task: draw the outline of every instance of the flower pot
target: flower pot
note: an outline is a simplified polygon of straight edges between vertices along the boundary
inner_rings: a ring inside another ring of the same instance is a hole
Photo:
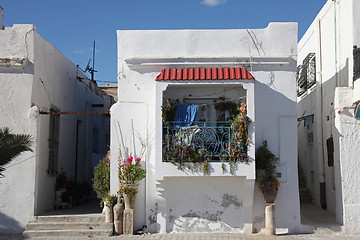
[[[274,203],[275,200],[277,196],[278,188],[276,186],[277,183],[271,182],[265,182],[262,187],[261,189],[266,203]]]
[[[133,203],[134,203],[133,198],[134,196],[131,194],[124,193],[123,196],[125,205],[125,209],[132,209],[134,208]]]

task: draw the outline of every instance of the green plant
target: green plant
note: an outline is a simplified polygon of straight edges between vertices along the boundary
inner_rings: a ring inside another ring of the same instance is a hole
[[[105,201],[109,194],[110,190],[110,151],[109,151],[106,157],[99,161],[98,165],[94,168],[94,170],[93,187],[94,189],[97,194],[97,196],[100,201],[100,205]]]
[[[126,193],[124,194],[136,195],[138,190],[137,191],[137,186],[131,185],[121,185],[120,189],[118,193],[121,194]]]
[[[67,188],[67,177],[65,172],[63,171],[57,175],[56,180],[56,190],[65,189]]]
[[[121,163],[118,170],[118,176],[121,186],[119,192],[120,193],[128,193],[135,194],[137,193],[138,181],[139,181],[146,177],[146,170],[142,168],[140,163],[141,159],[141,158],[137,157],[135,161],[133,161],[133,157],[130,155],[127,159],[126,161],[118,161]]]
[[[111,207],[112,207],[116,204],[117,198],[117,196],[116,195],[112,195],[109,193],[108,193],[105,198],[104,203],[105,201],[107,205]]]
[[[202,165],[203,165],[203,169],[202,167],[204,175],[208,175],[209,168],[209,164],[207,160],[205,160]]]
[[[247,104],[243,101],[240,106],[238,108],[238,113],[233,119],[232,127],[233,127],[235,135],[234,134],[233,139],[235,136],[240,143],[241,143],[241,147],[243,148],[243,152],[247,152],[247,147],[249,143],[248,131],[248,127],[251,122],[252,122],[250,118],[247,115]]]
[[[1,173],[5,170],[5,165],[7,164],[16,157],[23,152],[27,151],[31,151],[32,152],[31,146],[33,143],[32,137],[31,135],[23,134],[13,134],[9,128],[5,127],[4,128],[0,128],[0,177],[4,177],[5,176]]]
[[[279,164],[279,159],[268,149],[267,145],[267,141],[264,141],[262,145],[256,150],[255,157],[255,161],[257,173],[257,181],[258,179],[260,189],[262,190],[264,186],[264,183],[268,182],[272,182],[273,184],[273,188],[276,189],[280,186],[279,182],[275,175],[276,166]],[[260,174],[259,173],[261,169],[264,173]]]
[[[67,182],[67,192],[70,197],[72,197],[72,199],[74,203],[78,203],[80,199],[81,195],[80,190],[81,192],[79,184],[72,180]]]
[[[163,124],[166,126],[170,126],[170,125],[169,121],[174,121],[177,109],[177,104],[179,101],[178,99],[174,100],[168,99],[166,99],[166,103],[165,104],[161,106],[162,112],[162,116]]]

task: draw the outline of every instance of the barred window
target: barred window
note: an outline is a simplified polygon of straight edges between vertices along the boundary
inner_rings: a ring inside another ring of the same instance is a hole
[[[297,96],[301,96],[302,94],[306,92],[307,88],[306,73],[305,75],[306,71],[304,69],[303,65],[299,65],[297,68],[296,78],[297,80]]]
[[[297,67],[296,80],[297,78],[297,96],[301,96],[303,94],[316,83],[316,68],[315,53],[309,53],[305,59],[303,60],[302,64]]]
[[[49,154],[48,171],[47,169],[48,174],[55,174],[57,173],[59,142],[59,136],[60,118],[59,111],[54,108],[50,109],[50,114],[49,135],[48,143],[49,149]]]
[[[353,61],[354,59],[353,68],[353,81],[358,80],[356,79],[360,78],[360,47],[359,49],[356,45],[354,46],[353,47]]]

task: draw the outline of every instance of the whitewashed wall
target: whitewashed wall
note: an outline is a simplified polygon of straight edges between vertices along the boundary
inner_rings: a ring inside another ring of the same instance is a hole
[[[33,30],[35,26],[29,25],[14,25],[14,27],[0,31],[0,49],[1,57],[8,58],[29,58],[29,65],[26,69],[18,68],[0,68],[0,127],[8,126],[16,133],[25,133],[35,135],[37,132],[32,120],[35,117],[30,113],[31,101],[31,96],[33,81],[33,69],[31,65],[34,61],[33,46],[33,34],[27,35],[30,52],[25,52],[25,37],[26,33]],[[34,212],[33,206],[35,205],[35,188],[36,164],[35,157],[38,153],[35,144],[33,153],[27,152],[23,154],[9,165],[4,173],[5,178],[0,179],[1,183],[0,192],[0,233],[9,233],[20,232],[27,220],[33,216]],[[14,204],[19,202],[23,204]]]
[[[320,206],[320,193],[319,182],[325,181],[326,187],[326,200],[327,210],[336,213],[336,220],[343,225],[346,232],[359,232],[358,221],[360,202],[356,200],[356,187],[349,188],[347,179],[352,178],[351,182],[357,182],[357,178],[353,178],[353,172],[359,171],[356,159],[360,152],[353,135],[357,132],[359,122],[353,116],[352,103],[360,99],[359,85],[358,81],[353,82],[353,56],[352,51],[353,45],[359,45],[359,32],[358,27],[360,20],[356,13],[360,10],[358,1],[350,1],[338,0],[327,2],[317,16],[299,43],[298,65],[312,51],[316,56],[316,64],[317,80],[316,87],[298,99],[298,117],[314,113],[314,137],[313,152],[306,144],[303,123],[298,126],[299,138],[299,161],[305,165],[307,158],[314,159],[314,169],[307,168],[307,175],[310,176],[309,171],[314,170],[314,183],[310,187],[313,192],[314,203]],[[334,154],[335,166],[330,168],[327,163],[327,155],[326,140],[333,135],[335,150]],[[342,108],[346,109],[339,113]]]
[[[33,216],[53,208],[56,176],[48,174],[48,159],[49,115],[41,115],[38,111],[49,111],[52,106],[56,106],[60,111],[94,111],[110,109],[111,98],[92,83],[65,57],[53,46],[36,33],[34,25],[15,25],[0,32],[0,58],[13,58],[28,59],[24,68],[9,67],[0,69],[1,92],[0,97],[0,127],[8,126],[16,133],[27,133],[34,137],[33,153],[26,152],[11,162],[4,174],[5,178],[1,179],[0,196],[1,207],[0,228],[0,233],[17,233],[22,231],[27,223]],[[86,181],[90,182],[91,174],[93,143],[93,127],[98,127],[100,134],[100,153],[105,154],[106,150],[105,132],[109,130],[109,117],[101,115],[60,115],[60,127],[58,171],[64,170],[69,180],[74,180],[75,173],[76,137],[77,119],[82,121],[82,128],[80,135],[82,142],[79,149],[78,182]],[[91,104],[104,104],[103,108],[92,108]],[[82,77],[81,82],[77,77]]]
[[[149,143],[143,163],[147,170],[147,178],[141,183],[135,206],[135,230],[146,224],[152,232],[241,231],[258,231],[264,227],[264,201],[258,188],[254,188],[254,161],[249,164],[246,177],[224,177],[219,174],[207,177],[200,176],[186,177],[184,172],[179,171],[170,173],[162,167],[154,167],[160,164],[167,169],[167,165],[161,162],[161,116],[162,92],[168,84],[172,86],[186,85],[191,82],[156,82],[155,78],[163,68],[238,66],[246,66],[256,79],[251,83],[247,80],[230,83],[242,85],[247,91],[249,111],[254,121],[250,127],[253,131],[250,146],[250,156],[254,156],[255,148],[261,145],[263,140],[268,140],[269,148],[280,158],[281,164],[279,170],[283,176],[277,200],[277,227],[285,229],[289,232],[301,232],[297,174],[296,101],[295,75],[297,47],[297,23],[271,23],[266,29],[218,30],[118,31],[118,63],[119,101],[111,108],[111,192],[116,193],[118,186],[117,172],[119,151],[119,145],[124,146],[123,150],[136,155],[140,152],[141,146],[137,136],[144,139],[149,135]],[[224,195],[234,200],[236,204],[229,204],[229,209],[223,208]],[[204,85],[227,83],[227,81],[203,81]],[[230,209],[235,210],[231,215],[224,213]],[[185,200],[187,195],[192,201],[188,204]],[[245,169],[241,163],[238,169]],[[237,215],[239,220],[234,220]]]

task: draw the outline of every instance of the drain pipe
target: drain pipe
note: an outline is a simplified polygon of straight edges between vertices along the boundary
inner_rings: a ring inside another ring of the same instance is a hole
[[[320,203],[322,208],[325,209],[327,208],[326,201],[326,192],[325,175],[325,171],[324,146],[323,141],[324,137],[323,114],[324,110],[323,109],[323,91],[322,70],[322,55],[321,34],[321,19],[319,19],[318,22],[318,35],[319,57],[319,70],[318,74],[320,85],[320,118],[319,120],[321,127],[320,141],[321,147],[321,153],[320,155],[321,163],[319,163],[319,171],[320,193]]]

